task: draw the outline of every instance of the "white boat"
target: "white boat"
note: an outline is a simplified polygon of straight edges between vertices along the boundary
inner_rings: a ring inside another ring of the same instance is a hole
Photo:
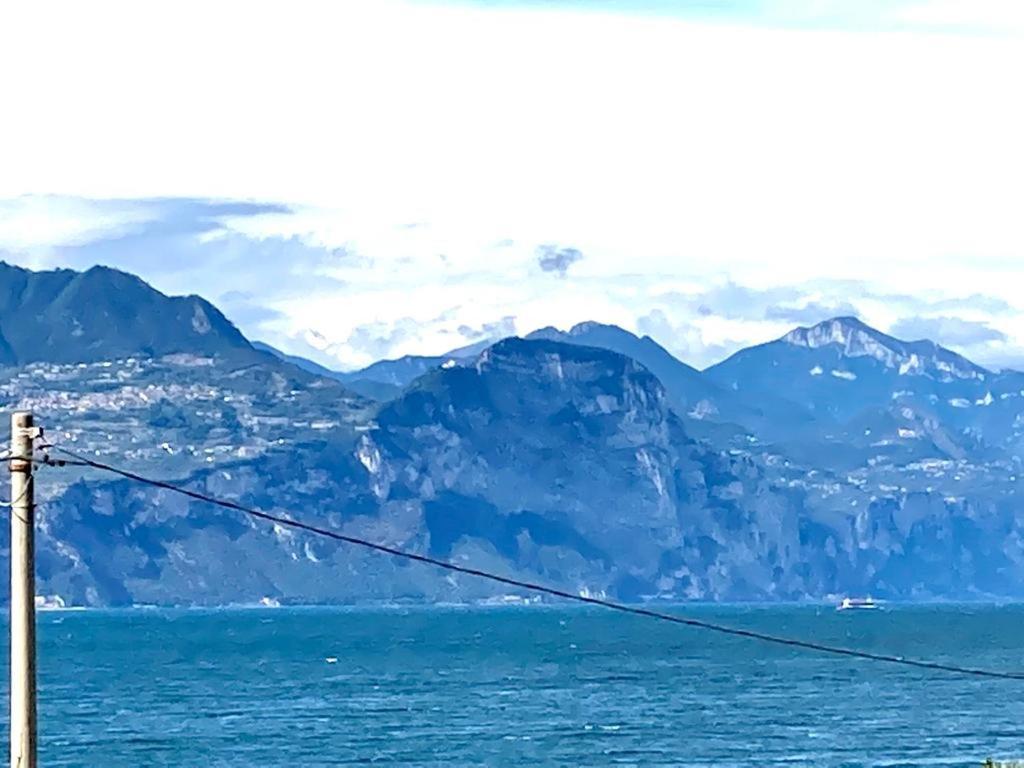
[[[842,599],[836,609],[840,611],[847,610],[870,610],[877,609],[878,605],[871,597],[861,598],[853,598],[847,597]]]
[[[35,595],[34,601],[36,609],[41,611],[56,610],[65,610],[67,606],[63,598],[59,595]]]
[[[523,596],[511,594],[505,594],[484,598],[478,601],[478,605],[485,606],[517,606],[538,604],[540,601],[540,595]]]

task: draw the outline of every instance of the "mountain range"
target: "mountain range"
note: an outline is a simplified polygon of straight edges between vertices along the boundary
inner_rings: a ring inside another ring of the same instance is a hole
[[[1019,597],[1024,595],[1024,527],[1018,513],[1024,421],[1024,373],[990,371],[930,341],[901,342],[849,317],[835,318],[740,352],[702,372],[680,361],[652,339],[596,322],[490,342],[444,355],[385,360],[356,373],[337,373],[246,339],[217,309],[199,297],[166,297],[134,276],[112,270],[34,272],[0,263],[0,394],[6,409],[31,408],[55,441],[128,469],[384,543],[590,593],[606,593],[628,600],[803,600],[864,593],[895,599]],[[68,466],[39,478],[39,591],[76,605],[253,603],[266,596],[284,602],[465,601],[493,596],[494,586],[306,538],[168,493]]]

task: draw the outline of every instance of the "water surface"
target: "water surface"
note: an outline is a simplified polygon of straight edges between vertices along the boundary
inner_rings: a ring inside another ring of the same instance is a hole
[[[978,766],[987,757],[1024,757],[1024,682],[964,678],[771,646],[593,609],[532,607],[489,609],[281,609],[214,611],[61,612],[40,614],[41,764],[45,766],[341,766],[345,765],[462,766]],[[897,607],[881,612],[844,612],[812,607],[691,607],[680,610],[727,623],[886,653],[1017,671],[1024,670],[1024,607]]]

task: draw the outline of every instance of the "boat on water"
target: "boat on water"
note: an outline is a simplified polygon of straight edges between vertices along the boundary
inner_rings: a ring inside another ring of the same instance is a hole
[[[873,610],[878,608],[878,604],[870,597],[862,598],[853,598],[847,597],[842,599],[836,609],[840,611],[849,610]]]
[[[534,605],[540,603],[540,595],[523,596],[512,594],[504,594],[483,598],[476,603],[481,606],[517,606]]]

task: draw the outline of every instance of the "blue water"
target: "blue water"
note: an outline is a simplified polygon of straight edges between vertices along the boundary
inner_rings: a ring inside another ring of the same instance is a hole
[[[978,766],[986,758],[1024,758],[1024,682],[979,680],[812,654],[591,609],[505,608],[384,610],[277,609],[225,611],[50,613],[40,615],[41,764],[45,766],[329,766],[377,764],[411,766]],[[987,667],[1024,671],[1024,606],[1004,607],[907,607],[872,613],[838,613],[828,608],[687,608],[705,618],[867,649]]]

